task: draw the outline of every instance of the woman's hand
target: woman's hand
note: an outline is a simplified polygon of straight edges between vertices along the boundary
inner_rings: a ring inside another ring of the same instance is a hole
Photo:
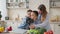
[[[33,25],[32,23],[29,27],[30,29],[34,29],[35,27],[34,23]]]

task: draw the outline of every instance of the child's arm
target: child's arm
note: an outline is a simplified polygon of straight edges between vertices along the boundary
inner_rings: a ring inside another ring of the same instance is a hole
[[[35,28],[34,24],[32,24],[28,27],[31,29],[35,29]]]
[[[29,34],[28,32],[27,34]]]
[[[29,34],[29,30],[25,33]]]

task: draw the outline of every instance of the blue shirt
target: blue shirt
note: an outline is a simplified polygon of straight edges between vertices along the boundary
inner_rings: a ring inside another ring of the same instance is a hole
[[[41,14],[38,15],[38,20],[41,20]]]
[[[23,18],[22,22],[18,28],[24,29],[28,29],[29,25],[30,24],[26,23],[26,18],[27,17]]]

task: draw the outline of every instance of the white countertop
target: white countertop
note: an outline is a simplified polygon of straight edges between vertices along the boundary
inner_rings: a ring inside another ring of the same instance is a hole
[[[48,22],[51,24],[60,24],[60,22]]]
[[[9,32],[17,33],[24,34],[28,31],[27,30],[21,29],[16,29],[12,31]]]

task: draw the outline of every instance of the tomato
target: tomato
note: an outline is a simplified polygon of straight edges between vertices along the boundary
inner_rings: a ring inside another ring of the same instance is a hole
[[[51,30],[47,31],[50,33],[48,34],[53,34],[53,31]]]
[[[7,28],[8,31],[12,31],[12,27],[11,26]]]
[[[44,32],[44,34],[50,34],[48,32]]]

